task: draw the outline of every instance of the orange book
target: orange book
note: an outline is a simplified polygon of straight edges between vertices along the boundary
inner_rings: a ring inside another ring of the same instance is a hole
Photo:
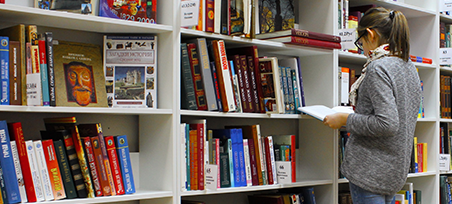
[[[108,136],[104,138],[107,150],[107,152],[109,159],[111,169],[114,182],[115,186],[116,194],[119,195],[125,194],[125,191],[122,176],[120,167],[118,159],[118,155],[117,155],[115,142],[113,136]]]
[[[190,186],[191,190],[198,190],[198,160],[197,162],[198,155],[197,148],[198,150],[197,143],[198,136],[197,135],[197,130],[190,130],[189,132],[190,158]]]
[[[109,183],[107,176],[107,172],[106,168],[104,164],[103,158],[100,146],[98,137],[90,137],[94,155],[96,166],[100,175],[99,175],[101,187],[104,196],[108,196],[112,195],[112,190]]]
[[[54,198],[56,200],[66,198],[62,177],[60,173],[60,170],[54,147],[53,140],[49,139],[47,140],[43,140],[42,143],[43,148],[46,161],[50,179],[52,186]]]

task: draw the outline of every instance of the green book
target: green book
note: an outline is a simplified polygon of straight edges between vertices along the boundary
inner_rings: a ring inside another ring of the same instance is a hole
[[[60,166],[60,171],[63,181],[65,192],[68,199],[75,198],[77,197],[77,195],[73,180],[72,178],[71,169],[70,169],[66,154],[66,150],[65,145],[64,145],[62,140],[57,140],[55,141],[54,142],[55,150],[59,166]]]
[[[422,191],[420,190],[413,190],[413,191],[414,196],[415,194],[414,199],[415,197],[414,204],[420,204],[422,203],[421,199],[422,201]]]
[[[230,173],[229,166],[229,154],[226,150],[226,152],[220,153],[220,184],[221,188],[231,187]]]

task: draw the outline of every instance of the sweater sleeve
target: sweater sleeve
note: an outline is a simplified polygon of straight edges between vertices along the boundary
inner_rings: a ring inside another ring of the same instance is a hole
[[[384,65],[373,63],[373,67],[369,67],[368,72],[361,86],[365,85],[364,90],[359,93],[366,97],[367,95],[369,104],[367,108],[372,109],[369,114],[352,113],[348,116],[346,125],[347,131],[356,136],[368,136],[372,137],[393,136],[397,133],[399,125],[399,120],[397,106],[394,92],[393,91],[393,84],[391,78],[383,67]]]

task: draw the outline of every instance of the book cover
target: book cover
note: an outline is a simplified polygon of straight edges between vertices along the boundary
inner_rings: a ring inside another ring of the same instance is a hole
[[[243,68],[241,65],[240,57],[239,55],[235,55],[232,57],[232,61],[234,62],[235,73],[237,76],[238,87],[238,91],[240,95],[241,96],[237,98],[240,98],[241,107],[243,112],[251,112],[250,107],[252,106],[248,103],[249,101],[249,97],[246,95],[247,93],[245,89],[245,78],[243,72]]]
[[[48,77],[48,72],[46,47],[46,41],[44,40],[38,40],[39,60],[40,71],[41,79],[42,99],[42,105],[45,106],[49,106],[50,104],[49,84]]]
[[[44,36],[46,50],[46,54],[48,73],[48,77],[47,77],[49,85],[49,101],[50,99],[49,105],[52,106],[56,106],[55,82],[54,64],[53,47],[53,33],[51,32],[46,32],[43,34]]]
[[[30,171],[31,171],[35,190],[38,202],[39,201],[44,201],[45,199],[45,194],[42,182],[41,176],[39,172],[39,169],[37,161],[36,153],[34,149],[34,145],[32,140],[27,140],[25,142],[27,150],[30,167]]]
[[[295,36],[313,39],[335,42],[341,42],[341,40],[340,36],[332,35],[324,33],[315,32],[307,30],[291,28],[292,29],[277,31],[273,32],[263,33],[256,35],[256,39],[266,39],[279,37],[288,36]]]
[[[37,198],[36,193],[34,189],[34,185],[30,167],[27,150],[22,129],[22,126],[20,122],[16,122],[14,123],[10,123],[8,124],[8,128],[10,135],[11,140],[15,141],[19,158],[23,177],[23,181],[24,183],[28,202],[36,202]]]
[[[101,188],[103,196],[111,196],[112,194],[112,187],[111,187],[107,177],[107,170],[105,165],[104,164],[103,158],[102,151],[100,147],[100,142],[98,137],[88,137],[91,141],[93,149],[94,159],[96,166],[97,169],[99,169],[99,181]]]
[[[7,198],[6,195],[7,197],[6,186],[4,180],[4,176],[3,171],[1,165],[0,167],[0,186],[1,196],[0,203],[2,203],[2,204],[6,202],[7,202]]]
[[[74,42],[58,41],[54,41],[54,61],[55,77],[56,99],[56,105],[59,106],[84,107],[107,107],[107,99],[104,72],[102,64],[102,48],[98,45]]]
[[[191,72],[193,80],[193,85],[195,92],[195,94],[197,105],[198,110],[208,110],[206,96],[204,87],[203,80],[201,73],[201,69],[199,64],[198,53],[195,43],[188,43],[187,46],[188,53],[190,64]]]
[[[192,75],[191,74],[190,61],[187,48],[187,44],[185,43],[181,43],[181,107],[182,109],[193,110],[197,110],[197,106],[195,92]]]
[[[75,13],[90,15],[96,15],[98,10],[97,5],[97,1],[87,0],[80,1],[68,0],[34,0],[34,7],[37,8],[48,10],[52,10],[65,11]]]
[[[261,58],[259,64],[261,76],[260,76],[262,84],[261,85],[263,90],[264,96],[265,107],[267,113],[284,113],[284,109],[283,94],[281,87],[280,77],[279,73],[278,68],[277,58],[273,57],[267,58]]]
[[[260,33],[266,33],[290,29],[294,28],[295,22],[295,11],[294,1],[286,0],[258,0],[259,8],[259,20],[258,22],[260,26]]]
[[[126,194],[130,194],[135,193],[135,188],[134,179],[130,158],[128,143],[126,135],[115,136],[115,144],[117,148],[117,150],[123,181],[125,188],[125,192]]]
[[[268,39],[268,40],[276,42],[281,42],[286,44],[301,45],[311,47],[321,48],[332,49],[341,49],[341,44],[336,42],[332,42],[319,40],[306,38],[302,37],[292,36],[287,36],[289,37],[284,37],[274,38]]]
[[[225,46],[223,40],[213,40],[212,43],[213,52],[215,57],[216,71],[218,77],[220,93],[222,98],[222,106],[224,112],[232,112],[236,111],[233,89],[232,88],[232,83],[230,74],[230,70],[227,58]]]
[[[18,41],[10,41],[9,44],[10,48],[9,49],[9,76],[10,82],[9,86],[10,100],[10,105],[20,105],[22,104],[21,85],[22,87],[21,78],[21,65],[20,67],[21,59],[21,54],[20,56],[21,51],[20,42]]]
[[[215,1],[213,0],[206,0],[206,7],[205,20],[206,18],[205,27],[205,31],[208,32],[214,32],[214,18],[215,16],[214,11]]]
[[[47,166],[47,170],[49,175],[51,186],[53,191],[53,195],[55,200],[59,200],[67,197],[66,196],[66,195],[60,169],[57,158],[54,146],[53,140],[47,139],[49,140],[43,140],[42,142],[42,146],[44,151],[45,159]]]
[[[16,141],[10,141],[11,146],[11,150],[14,163],[15,170],[17,178],[18,185],[19,187],[19,191],[22,204],[27,202],[27,198],[24,181],[20,163],[19,157],[17,149]]]
[[[147,108],[156,109],[158,99],[157,90],[158,86],[157,49],[157,36],[153,35],[143,36],[115,36],[105,35],[103,48],[104,52],[105,81],[107,93],[108,104],[110,107],[129,108]]]
[[[39,174],[40,174],[41,182],[43,189],[45,200],[49,201],[54,200],[52,185],[51,180],[50,182],[49,174],[45,157],[44,151],[43,149],[41,140],[36,140],[38,141],[33,141],[34,149],[35,152],[37,165]]]
[[[125,193],[121,171],[119,164],[116,148],[113,136],[109,136],[105,137],[105,142],[109,159],[113,178],[117,195],[121,195]]]
[[[95,159],[94,152],[91,141],[91,138],[89,137],[84,137],[82,138],[84,147],[86,152],[86,154],[90,169],[91,177],[93,181],[93,185],[95,192],[96,197],[101,196],[103,196],[103,192],[101,186],[99,178],[99,173],[100,175],[98,168],[97,168]]]
[[[13,26],[2,29],[0,29],[0,35],[5,36],[9,36],[9,40],[12,41],[18,41],[20,45],[20,54],[19,52],[20,58],[19,66],[20,68],[20,79],[22,86],[20,86],[21,92],[21,102],[22,106],[27,104],[27,99],[26,86],[23,86],[23,84],[26,84],[26,38],[25,25],[23,24],[19,24],[14,26]],[[31,202],[30,199],[29,202]]]
[[[71,171],[66,153],[66,148],[64,144],[63,140],[55,140],[54,143],[57,160],[60,168],[60,172],[62,177],[65,192],[66,196],[69,199],[78,197],[77,196],[77,191],[76,191]]]
[[[352,107],[348,106],[338,106],[331,108],[327,107],[323,105],[313,105],[311,106],[307,106],[298,108],[298,110],[319,120],[322,121],[324,120],[325,116],[339,112],[346,113],[354,113]]]
[[[244,20],[245,22],[244,13],[244,5],[242,0],[234,0],[230,1],[230,17],[229,15],[230,26],[229,30],[231,35],[239,35],[244,33]]]
[[[147,0],[127,1],[105,0],[99,0],[99,16],[132,21],[136,21],[146,23],[157,23],[157,0]]]
[[[220,184],[221,188],[224,188],[231,187],[230,173],[229,170],[229,156],[227,152],[224,152],[220,153]]]
[[[10,94],[9,89],[10,89],[9,85],[10,81],[9,74],[9,37],[5,36],[0,36],[0,69],[1,73],[0,74],[1,86],[0,105],[10,105],[10,100],[9,102]]]

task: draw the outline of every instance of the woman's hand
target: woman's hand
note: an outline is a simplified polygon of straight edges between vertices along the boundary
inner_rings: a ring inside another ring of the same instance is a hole
[[[331,127],[329,128],[337,129],[341,128],[341,127],[346,125],[347,119],[349,115],[349,113],[333,113],[335,114],[328,115],[324,118],[323,123],[325,125]]]

